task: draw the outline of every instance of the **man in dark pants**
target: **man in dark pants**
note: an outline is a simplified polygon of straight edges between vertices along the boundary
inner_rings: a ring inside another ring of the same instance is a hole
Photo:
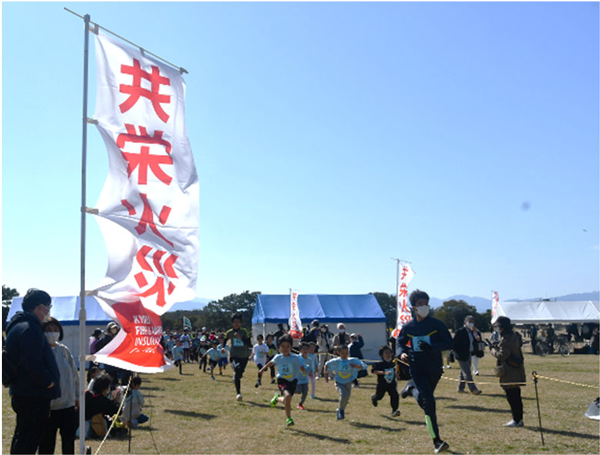
[[[22,303],[23,312],[16,313],[9,323],[7,329],[6,349],[11,360],[17,369],[17,379],[10,386],[9,392],[13,409],[16,414],[16,426],[11,445],[11,454],[33,454],[37,451],[49,417],[51,400],[60,396],[60,376],[53,352],[42,331],[42,321],[49,317],[51,305],[51,298],[46,292],[31,288],[25,296]]]
[[[441,376],[443,367],[441,352],[453,349],[453,343],[452,338],[446,326],[439,320],[429,316],[429,297],[424,291],[416,290],[410,294],[410,302],[415,315],[412,321],[404,325],[398,338],[398,343],[401,361],[410,363],[410,372],[413,382],[409,381],[402,392],[402,397],[412,394],[425,413],[428,432],[432,439],[436,454],[448,449],[449,445],[440,439],[437,421],[434,391]]]
[[[242,318],[240,314],[236,313],[231,317],[232,324],[232,328],[226,332],[225,339],[227,343],[231,339],[230,362],[234,371],[234,381],[237,394],[236,399],[241,402],[242,398],[241,389],[241,379],[247,365],[248,359],[252,350],[251,341],[247,330],[241,327]]]

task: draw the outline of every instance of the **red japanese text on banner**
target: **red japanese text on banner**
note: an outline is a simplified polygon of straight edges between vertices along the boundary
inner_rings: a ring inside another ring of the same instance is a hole
[[[140,302],[144,307],[159,315],[167,311],[174,303],[189,300],[195,297],[199,243],[198,236],[198,181],[192,152],[186,133],[184,111],[185,84],[179,71],[100,33],[96,38],[98,88],[95,117],[99,131],[108,149],[109,173],[97,204],[99,224],[107,245],[109,263],[106,277],[100,285],[99,297],[104,300],[103,308],[114,318],[110,302]]]
[[[291,337],[295,339],[300,339],[302,336],[302,322],[301,322],[298,304],[298,293],[295,291],[290,291],[290,317],[289,321],[290,333]]]
[[[403,325],[412,320],[412,317],[410,309],[408,305],[408,286],[415,274],[415,273],[409,263],[401,263],[398,289],[397,290],[397,322],[396,327],[392,333],[392,337],[398,337],[401,331]]]
[[[490,320],[494,321],[497,317],[497,310],[499,302],[499,297],[498,292],[494,291],[492,291],[492,312],[491,310],[492,319]]]

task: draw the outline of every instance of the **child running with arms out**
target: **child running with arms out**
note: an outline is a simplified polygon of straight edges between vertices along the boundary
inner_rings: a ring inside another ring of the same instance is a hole
[[[351,394],[353,381],[357,378],[358,371],[366,368],[366,364],[359,359],[348,357],[349,353],[349,349],[347,345],[336,346],[336,351],[339,357],[329,360],[325,365],[325,381],[329,382],[329,372],[334,372],[335,386],[340,396],[337,412],[337,420],[341,420],[345,418],[345,409],[348,403]]]
[[[393,354],[391,348],[385,345],[379,349],[379,355],[383,361],[375,363],[372,367],[372,373],[377,375],[377,380],[376,393],[371,396],[373,406],[377,406],[379,400],[383,399],[386,392],[389,394],[392,411],[391,415],[394,417],[401,415],[398,409],[399,403],[399,395],[397,390],[396,369],[393,359]]]
[[[271,402],[271,407],[275,407],[278,401],[284,403],[286,416],[286,425],[290,426],[295,424],[291,416],[291,399],[295,392],[300,372],[306,372],[303,362],[300,356],[291,352],[293,340],[290,336],[286,334],[279,338],[278,342],[280,354],[277,355],[262,368],[259,372],[259,378],[272,365],[277,366],[277,379],[278,387],[281,393],[276,393]]]
[[[269,349],[263,342],[263,335],[259,334],[256,338],[258,343],[253,347],[252,355],[253,353],[253,359],[259,371],[267,364],[267,358]],[[257,380],[255,387],[259,387],[261,384],[261,378],[259,374]]]

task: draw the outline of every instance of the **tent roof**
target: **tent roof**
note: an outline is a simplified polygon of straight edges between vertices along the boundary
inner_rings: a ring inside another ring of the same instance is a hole
[[[298,299],[298,304],[301,320],[309,324],[314,318],[326,323],[345,322],[385,322],[386,319],[377,301],[373,295],[333,295],[299,294]],[[286,323],[290,316],[290,294],[272,295],[259,294],[252,319],[252,324],[269,322],[274,323]]]
[[[62,325],[79,325],[79,296],[69,296],[67,297],[52,297],[52,301],[51,316],[60,321]],[[106,324],[112,320],[102,309],[95,297],[91,296],[87,296],[85,301],[86,313],[86,325]],[[7,319],[8,322],[18,311],[22,311],[22,305],[23,297],[13,297],[11,307]]]
[[[527,301],[525,302],[500,302],[498,306],[497,316],[506,316],[510,318],[512,323],[524,324],[541,323],[572,323],[599,322],[600,316],[598,309],[598,302],[586,301]]]

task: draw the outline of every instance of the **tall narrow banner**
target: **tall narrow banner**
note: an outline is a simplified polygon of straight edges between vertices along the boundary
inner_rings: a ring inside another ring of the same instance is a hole
[[[193,328],[190,319],[184,316],[183,317],[183,328],[186,329],[186,328],[191,330]]]
[[[150,314],[161,316],[176,302],[186,301],[195,297],[199,245],[198,180],[191,148],[186,133],[184,111],[185,84],[179,71],[152,58],[140,51],[100,33],[96,37],[97,75],[98,84],[95,119],[100,133],[107,147],[109,159],[109,173],[96,206],[97,219],[108,249],[108,267],[105,279],[100,284],[97,294],[104,310],[117,321],[128,317],[122,308],[124,304],[141,305]],[[108,354],[104,351],[119,340],[115,340],[97,355],[106,357],[99,361],[110,364],[115,352],[125,355],[118,349]],[[154,365],[158,372],[169,364],[164,360]]]
[[[499,302],[499,297],[498,292],[494,291],[492,291],[492,308],[491,313],[492,319],[490,320],[494,321],[497,317],[497,309]]]
[[[300,339],[302,336],[302,323],[300,317],[298,305],[298,293],[295,291],[290,291],[290,316],[289,320],[290,334],[293,339]]]
[[[415,274],[415,273],[409,263],[400,263],[401,266],[399,271],[400,275],[398,281],[399,283],[397,291],[397,322],[396,327],[392,333],[393,338],[397,338],[401,331],[403,325],[412,320],[412,315],[409,307],[408,306],[408,286]]]

